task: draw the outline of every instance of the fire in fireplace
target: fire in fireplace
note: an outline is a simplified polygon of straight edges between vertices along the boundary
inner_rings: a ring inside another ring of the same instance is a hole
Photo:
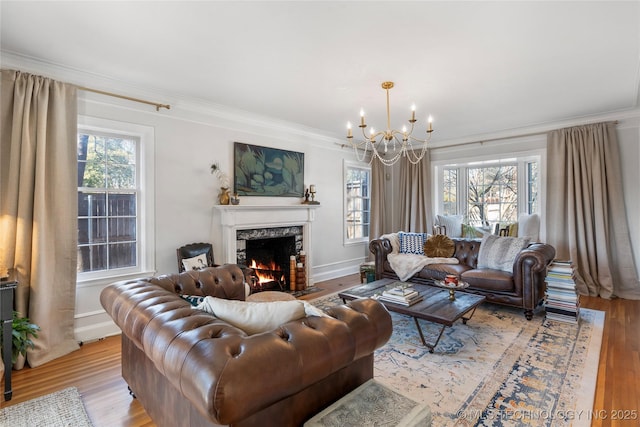
[[[295,236],[286,236],[282,237],[253,239],[246,241],[246,255],[247,265],[254,270],[254,279],[251,285],[255,291],[272,290],[284,290],[289,289],[289,264],[290,256],[296,254]]]

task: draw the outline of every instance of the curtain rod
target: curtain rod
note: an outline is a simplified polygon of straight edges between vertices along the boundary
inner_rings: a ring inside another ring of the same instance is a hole
[[[169,104],[163,104],[132,97],[117,94],[105,91],[80,86],[76,86],[77,89],[81,90],[100,94],[118,98],[136,102],[154,106],[156,107],[156,111],[160,111],[160,108],[165,108],[169,110],[171,108]]]
[[[432,147],[431,150],[434,150],[447,148],[463,146],[475,144],[479,144],[481,145],[487,142],[499,141],[501,140],[519,138],[540,135],[546,134],[551,131],[541,131],[539,132],[534,132],[523,134],[508,136],[483,139],[476,141],[472,141],[458,144],[454,144],[442,146]],[[618,120],[610,121],[615,124],[619,124]],[[608,121],[604,123],[609,123]]]

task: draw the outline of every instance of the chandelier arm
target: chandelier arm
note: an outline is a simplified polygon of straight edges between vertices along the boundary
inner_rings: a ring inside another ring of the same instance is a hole
[[[365,132],[364,128],[362,128],[362,130],[363,138],[367,141],[373,141],[377,143],[376,138],[381,135],[383,135],[386,133],[383,131],[379,131],[373,134],[367,135]]]

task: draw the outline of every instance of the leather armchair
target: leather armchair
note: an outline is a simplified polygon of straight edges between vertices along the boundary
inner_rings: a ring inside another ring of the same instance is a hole
[[[114,283],[101,292],[101,304],[122,330],[122,375],[157,426],[197,426],[230,425],[238,426],[299,425],[373,376],[373,352],[389,339],[392,330],[390,314],[379,302],[369,299],[357,300],[330,310],[330,317],[311,316],[286,323],[273,331],[249,336],[243,331],[210,314],[194,309],[179,294],[213,295],[224,298],[244,299],[243,272],[235,264],[152,278]]]

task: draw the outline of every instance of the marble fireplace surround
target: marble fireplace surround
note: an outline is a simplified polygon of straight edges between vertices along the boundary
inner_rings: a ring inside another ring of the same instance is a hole
[[[212,233],[212,241],[216,250],[214,254],[216,263],[237,263],[237,230],[244,230],[298,226],[302,227],[302,249],[307,255],[307,268],[308,286],[312,285],[309,267],[313,259],[312,249],[313,245],[312,238],[312,224],[315,218],[315,211],[320,205],[309,205],[302,204],[298,205],[214,205]]]

